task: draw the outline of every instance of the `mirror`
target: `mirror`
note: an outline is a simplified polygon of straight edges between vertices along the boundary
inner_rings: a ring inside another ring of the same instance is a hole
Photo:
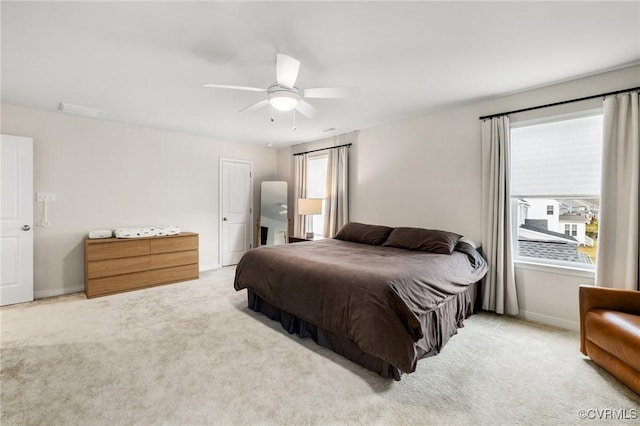
[[[260,246],[287,244],[288,205],[287,207],[287,182],[283,181],[263,181],[261,184],[261,194],[260,239]]]

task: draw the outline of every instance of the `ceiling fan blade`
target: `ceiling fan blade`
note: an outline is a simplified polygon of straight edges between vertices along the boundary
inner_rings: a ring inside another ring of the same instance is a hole
[[[265,89],[252,87],[244,86],[225,85],[211,84],[203,84],[203,87],[218,88],[229,89],[240,90],[251,91],[262,92],[266,92],[267,90]]]
[[[279,85],[290,88],[294,87],[297,78],[300,65],[300,62],[296,59],[284,54],[278,53],[276,57],[276,80]]]
[[[304,100],[300,100],[296,106],[296,110],[308,118],[313,118],[318,112],[318,110],[314,107],[305,101]]]
[[[259,109],[269,104],[269,101],[266,99],[264,99],[260,101],[251,105],[240,110],[239,113],[247,111],[251,111]]]
[[[326,88],[316,88],[304,89],[303,94],[304,98],[341,98],[358,97],[360,93],[359,87],[328,87]]]

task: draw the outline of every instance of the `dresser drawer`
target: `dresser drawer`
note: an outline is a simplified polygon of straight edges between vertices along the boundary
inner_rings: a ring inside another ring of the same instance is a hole
[[[150,285],[154,285],[164,283],[176,282],[181,281],[195,279],[199,279],[199,271],[198,264],[192,264],[194,265],[189,265],[166,268],[149,271],[149,279]]]
[[[88,298],[103,295],[136,289],[150,285],[150,279],[148,271],[134,273],[87,280],[85,291]]]
[[[85,239],[85,291],[88,298],[106,295],[163,284],[195,279],[199,278],[199,255],[198,248],[199,242],[197,233],[186,232],[173,236],[148,237],[137,239],[121,239],[111,238],[100,240]]]
[[[118,275],[149,270],[150,261],[149,256],[137,256],[135,257],[131,257],[91,261],[87,263],[87,279],[97,278]]]
[[[87,244],[86,249],[87,250],[86,257],[86,261],[120,258],[135,256],[143,256],[149,254],[149,242],[148,238],[143,240],[117,240],[113,242],[94,243],[92,242]]]
[[[199,255],[198,250],[190,250],[188,251],[184,251],[169,253],[152,254],[150,257],[150,269],[155,269],[166,268],[176,266],[195,264],[199,263]]]
[[[186,236],[180,236],[160,238],[152,238],[149,240],[150,244],[150,253],[154,254],[159,253],[194,250],[198,250],[198,235],[190,235]]]

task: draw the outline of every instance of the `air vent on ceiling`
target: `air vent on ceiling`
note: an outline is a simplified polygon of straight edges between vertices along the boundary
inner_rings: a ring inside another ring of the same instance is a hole
[[[59,106],[60,110],[65,113],[79,115],[88,117],[97,118],[101,114],[101,110],[80,106],[70,104],[61,102]]]

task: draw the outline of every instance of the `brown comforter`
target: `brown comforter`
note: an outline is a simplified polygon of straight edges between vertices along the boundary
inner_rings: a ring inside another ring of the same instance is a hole
[[[363,351],[384,360],[404,372],[414,372],[417,360],[415,343],[424,336],[419,318],[464,290],[469,284],[479,281],[486,273],[487,265],[472,247],[464,243],[459,243],[452,255],[440,254],[361,244],[332,239],[318,241],[259,248],[247,252],[238,264],[234,286],[236,290],[249,289],[267,302],[319,327],[349,338]]]

